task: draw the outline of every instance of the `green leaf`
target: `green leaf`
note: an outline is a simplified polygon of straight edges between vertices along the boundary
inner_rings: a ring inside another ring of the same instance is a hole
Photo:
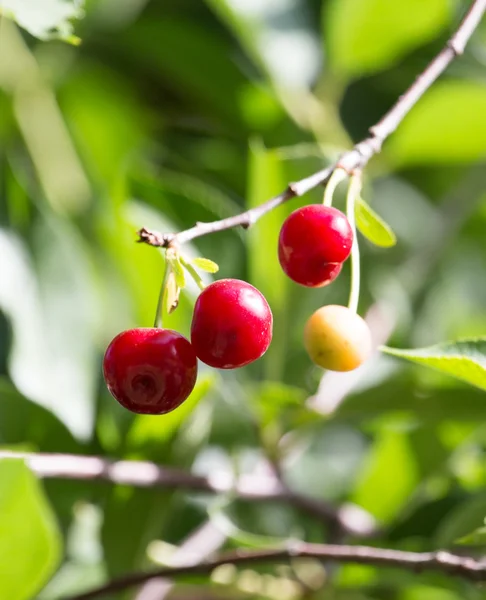
[[[26,30],[32,35],[43,40],[58,38],[73,44],[79,44],[80,40],[73,33],[73,27],[71,20],[81,18],[84,14],[82,8],[85,0],[1,0],[0,12],[16,21],[18,25]]]
[[[209,259],[205,258],[198,257],[191,260],[192,264],[193,264],[200,269],[206,272],[211,273],[215,273],[219,271],[219,267],[218,264]]]
[[[352,500],[367,510],[383,522],[390,522],[407,503],[410,495],[418,483],[419,475],[411,444],[407,434],[396,430],[388,429],[380,432],[369,454],[365,460]],[[391,473],[393,478],[391,483]]]
[[[483,526],[464,536],[454,541],[457,544],[472,546],[479,546],[483,547],[486,546],[486,526]]]
[[[474,162],[486,154],[486,123],[484,119],[484,108],[486,104],[486,84],[477,82],[458,80],[440,82],[433,86],[414,108],[391,138],[387,146],[388,158],[397,166],[425,164],[458,163]]]
[[[250,280],[266,297],[272,309],[275,321],[280,323],[280,328],[275,328],[273,342],[264,359],[267,379],[279,380],[287,352],[286,327],[285,320],[290,290],[290,282],[278,265],[276,251],[280,229],[284,220],[290,212],[290,207],[284,204],[271,211],[262,219],[249,229],[247,245]],[[249,154],[247,205],[248,210],[259,205],[284,189],[288,183],[283,162],[273,151],[267,150],[259,140],[253,140],[250,145]]]
[[[472,338],[440,344],[426,348],[401,350],[384,346],[380,349],[387,354],[429,367],[462,380],[481,389],[486,391],[486,338]]]
[[[53,514],[39,483],[23,462],[15,459],[5,459],[0,461],[0,583],[1,597],[10,600],[29,600],[36,597],[38,591],[43,587],[59,564],[61,553],[60,534]]]
[[[376,213],[372,209],[363,199],[358,198],[355,209],[356,215],[356,225],[361,234],[367,238],[371,242],[377,246],[387,248],[396,245],[396,237],[393,231],[387,223]]]
[[[185,288],[186,284],[184,269],[178,256],[171,258],[167,254],[167,259],[171,266],[175,277],[176,286],[181,289]]]
[[[199,378],[193,391],[187,400],[175,410],[163,416],[137,415],[129,432],[127,439],[127,447],[130,452],[136,451],[151,444],[161,444],[171,438],[196,407],[213,389],[217,380],[216,375],[207,375]]]
[[[459,503],[453,510],[448,513],[446,517],[441,523],[434,537],[434,545],[437,547],[445,547],[449,546],[470,533],[484,526],[486,511],[486,494],[483,492],[472,496]]]
[[[326,7],[324,17],[325,39],[331,65],[337,70],[349,75],[357,75],[382,70],[396,62],[407,53],[434,38],[449,23],[453,8],[452,3],[447,0],[410,0],[406,2],[391,2],[387,0],[332,0]]]

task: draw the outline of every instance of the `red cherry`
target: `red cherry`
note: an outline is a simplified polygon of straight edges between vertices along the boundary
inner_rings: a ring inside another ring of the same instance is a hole
[[[197,360],[196,355],[189,341],[179,333],[171,330],[152,328],[137,328],[122,332],[113,339],[106,351],[103,363],[104,376],[108,389],[119,403],[132,412],[146,414],[165,414],[177,408],[190,394],[195,386],[197,374]]]
[[[250,363],[261,357],[269,347],[272,336],[273,315],[267,301],[260,291],[245,281],[233,279],[222,279],[211,284],[201,292],[195,304],[191,330],[191,340],[195,351],[199,359],[210,366],[222,369],[229,369],[241,367]]]
[[[294,281],[302,285],[310,287],[320,287],[328,284],[336,278],[340,271],[341,264],[349,257],[353,241],[353,232],[345,215],[339,210],[319,204],[303,206],[290,214],[283,224],[280,233],[278,250],[279,260],[284,272]]]

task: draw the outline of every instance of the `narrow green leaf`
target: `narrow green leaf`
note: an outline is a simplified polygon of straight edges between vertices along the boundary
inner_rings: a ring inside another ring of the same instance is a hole
[[[60,562],[60,536],[54,516],[38,481],[22,461],[15,459],[2,459],[0,465],[0,596],[9,600],[29,600],[37,596],[38,592],[46,583]]]
[[[432,368],[445,374],[450,375],[486,391],[486,338],[473,338],[449,342],[425,348],[401,350],[384,346],[381,350],[390,355]]]
[[[206,272],[211,273],[215,273],[219,271],[219,265],[211,260],[210,259],[198,257],[191,260],[193,265]]]
[[[366,237],[369,241],[377,246],[385,248],[391,247],[396,244],[396,237],[393,231],[387,223],[375,212],[371,208],[362,198],[358,198],[355,209],[356,219],[356,225],[361,234]]]
[[[174,273],[177,287],[181,289],[185,288],[186,284],[185,275],[184,270],[179,258],[177,257],[171,261],[171,265]]]

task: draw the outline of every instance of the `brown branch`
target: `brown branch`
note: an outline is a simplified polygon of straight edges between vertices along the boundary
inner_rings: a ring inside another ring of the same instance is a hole
[[[341,563],[354,563],[379,567],[397,567],[415,571],[430,570],[440,571],[447,574],[461,576],[472,581],[486,581],[486,561],[452,554],[444,551],[432,552],[413,552],[362,546],[319,544],[296,542],[283,549],[267,549],[251,551],[238,551],[225,553],[213,560],[187,566],[162,568],[148,572],[133,573],[113,580],[102,586],[71,597],[67,600],[88,600],[136,586],[156,577],[173,578],[201,574],[209,574],[216,568],[224,564],[244,565],[264,563],[278,563],[300,558],[310,558],[329,560]]]
[[[454,59],[463,53],[466,45],[486,10],[486,0],[474,0],[458,28],[441,51],[383,117],[380,121],[369,129],[370,136],[355,145],[353,149],[343,154],[337,162],[297,182],[289,184],[288,188],[280,194],[258,206],[232,217],[207,223],[198,223],[193,227],[177,234],[171,233],[164,234],[143,228],[139,232],[139,241],[153,246],[167,247],[171,244],[183,244],[201,236],[241,226],[247,229],[264,215],[292,198],[303,196],[311,190],[326,183],[331,175],[339,167],[350,173],[356,169],[364,167],[374,155],[380,152],[382,145],[389,135],[395,131],[412,108]]]
[[[31,470],[42,478],[101,481],[138,487],[156,487],[170,489],[182,489],[213,494],[233,493],[241,500],[253,502],[267,502],[272,501],[290,504],[296,508],[321,520],[339,526],[348,534],[361,537],[368,537],[376,532],[374,520],[370,514],[356,506],[347,504],[337,508],[326,502],[303,496],[282,486],[274,476],[243,475],[235,482],[229,477],[210,478],[192,474],[179,469],[164,467],[148,461],[112,461],[101,457],[63,454],[27,453],[8,451],[0,451],[0,459],[17,459],[24,460]]]

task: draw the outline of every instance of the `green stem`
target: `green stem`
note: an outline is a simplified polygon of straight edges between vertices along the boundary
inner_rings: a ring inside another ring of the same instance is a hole
[[[346,178],[347,174],[345,170],[340,168],[336,168],[333,172],[326,186],[324,193],[323,202],[324,206],[331,207],[332,205],[334,193],[338,185]]]
[[[350,292],[348,306],[353,312],[357,312],[359,299],[360,287],[360,257],[355,220],[355,207],[356,201],[360,194],[362,185],[361,176],[361,172],[357,171],[352,176],[350,182],[347,195],[346,206],[347,217],[353,232],[353,242],[351,254],[351,275]]]
[[[154,328],[162,328],[163,324],[163,316],[165,303],[166,291],[168,280],[171,270],[170,263],[167,259],[166,255],[166,251],[164,249],[165,267],[164,274],[158,298],[155,317],[154,324]]]
[[[195,282],[200,290],[203,291],[206,287],[199,274],[190,262],[186,261],[183,256],[180,256],[180,261],[191,277]]]

